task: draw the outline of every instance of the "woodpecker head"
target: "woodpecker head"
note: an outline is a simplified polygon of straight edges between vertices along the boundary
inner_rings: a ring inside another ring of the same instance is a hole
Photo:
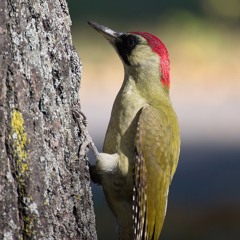
[[[164,88],[168,90],[170,85],[170,64],[168,52],[164,44],[155,36],[149,33],[145,32],[118,32],[114,31],[107,27],[93,22],[88,22],[90,26],[103,35],[111,44],[115,49],[120,57],[125,67],[130,71],[135,71],[141,69],[141,72],[147,74],[152,73],[158,80]]]

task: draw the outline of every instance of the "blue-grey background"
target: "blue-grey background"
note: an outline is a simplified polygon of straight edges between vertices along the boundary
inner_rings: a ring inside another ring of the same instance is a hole
[[[123,79],[123,70],[121,62],[112,48],[101,36],[87,25],[87,20],[93,20],[119,31],[147,31],[159,36],[166,45],[169,51],[171,60],[171,98],[179,119],[182,138],[182,145],[179,165],[170,190],[168,209],[161,239],[190,240],[238,240],[240,235],[240,83],[240,0],[185,0],[181,1],[175,0],[123,1],[85,1],[68,0],[73,24],[72,29],[74,44],[78,51],[83,65],[83,73],[80,94],[82,108],[88,119],[90,132],[99,149],[101,149],[110,114],[112,104]],[[93,195],[99,240],[110,239],[116,239],[116,226],[115,221],[105,202],[101,187],[93,185]]]

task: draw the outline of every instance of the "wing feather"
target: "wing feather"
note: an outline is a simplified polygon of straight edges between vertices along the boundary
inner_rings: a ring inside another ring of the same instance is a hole
[[[134,180],[133,193],[133,209],[134,235],[136,240],[146,240],[150,239],[157,240],[160,234],[164,220],[166,211],[169,186],[177,165],[179,154],[179,147],[180,143],[179,138],[179,131],[175,113],[170,111],[170,113],[163,110],[158,109],[151,106],[143,107],[139,118],[135,140]]]

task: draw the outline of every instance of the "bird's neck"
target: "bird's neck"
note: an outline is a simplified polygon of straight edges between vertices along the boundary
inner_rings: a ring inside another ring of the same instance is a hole
[[[160,76],[159,71],[157,71],[150,65],[146,65],[142,66],[139,66],[135,68],[130,68],[126,66],[125,68],[125,72],[124,81],[121,90],[125,92],[129,91],[130,88],[132,90],[130,91],[136,95],[142,96],[140,97],[143,98],[145,102],[151,105],[152,103],[165,104],[169,104],[170,102],[169,93],[168,89],[164,86],[162,84],[160,80]]]

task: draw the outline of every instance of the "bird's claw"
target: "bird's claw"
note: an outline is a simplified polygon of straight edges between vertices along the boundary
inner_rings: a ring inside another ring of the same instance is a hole
[[[82,111],[75,109],[73,109],[72,112],[73,116],[76,121],[78,121],[78,125],[79,123],[83,124],[86,128],[88,124],[87,119],[85,115]]]
[[[87,127],[87,119],[85,115],[79,110],[77,109],[73,109],[72,112],[73,116],[75,120],[78,124],[80,131],[81,129],[82,134],[85,138],[83,141],[79,150],[79,158],[83,158],[86,154],[87,151],[86,150],[88,146],[91,148],[96,158],[99,154],[99,153],[91,137],[88,132]]]

